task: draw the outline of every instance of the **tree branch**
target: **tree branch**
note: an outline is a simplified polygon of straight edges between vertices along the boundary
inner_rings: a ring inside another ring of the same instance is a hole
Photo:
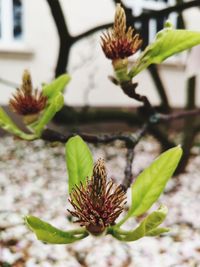
[[[50,8],[58,33],[60,41],[60,46],[58,58],[55,72],[56,76],[56,77],[66,72],[66,68],[67,66],[70,49],[74,41],[73,42],[73,37],[70,35],[65,19],[59,0],[46,0]]]
[[[148,127],[148,124],[144,124],[144,125],[141,130],[140,130],[135,134],[107,134],[101,135],[83,134],[85,133],[78,134],[87,142],[95,144],[98,143],[103,143],[105,144],[113,142],[117,140],[119,140],[125,142],[127,149],[126,163],[125,172],[125,176],[122,182],[122,186],[125,191],[128,189],[131,184],[133,180],[132,169],[132,165],[134,154],[134,149],[135,147],[144,135],[145,134]],[[70,137],[74,136],[76,134],[71,134],[63,135],[55,131],[50,129],[47,129],[43,131],[41,138],[46,141],[54,142],[58,141],[62,143],[66,143]]]
[[[134,149],[135,147],[148,130],[152,133],[156,129],[152,126],[156,123],[160,123],[168,121],[181,119],[186,117],[200,114],[200,109],[196,109],[194,110],[190,110],[179,113],[171,114],[167,115],[158,113],[150,114],[148,122],[144,124],[142,128],[135,134],[125,134],[121,133],[117,134],[106,134],[98,135],[83,133],[78,134],[87,142],[95,144],[100,143],[106,144],[113,142],[117,140],[123,141],[126,145],[127,148],[126,163],[125,171],[124,172],[125,176],[121,184],[125,192],[130,186],[133,181],[132,166],[133,159],[134,155]],[[64,135],[51,129],[47,129],[43,131],[41,138],[46,141],[54,142],[58,141],[62,143],[66,143],[69,138],[75,135],[75,133],[71,133]],[[144,101],[144,105],[149,104],[148,99]],[[161,138],[166,138],[163,135],[158,137]],[[173,143],[169,143],[170,147],[174,145]],[[164,139],[164,143],[167,141]],[[151,109],[151,104],[150,107]]]
[[[129,96],[129,97],[142,103],[143,103],[143,106],[148,113],[148,117],[152,116],[151,115],[156,113],[155,109],[154,108],[151,104],[147,97],[143,95],[141,95],[137,93],[136,92],[137,83],[132,83],[132,81],[127,81],[129,82],[125,82],[121,84],[120,85],[120,86],[124,93]]]
[[[126,165],[125,170],[124,172],[125,176],[121,184],[122,187],[124,191],[128,191],[127,190],[131,185],[133,181],[132,167],[134,155],[134,150],[136,146],[141,139],[145,134],[147,130],[150,123],[146,123],[148,124],[144,124],[141,130],[138,131],[137,136],[135,139],[135,142],[131,144],[130,143],[126,143],[127,150],[126,161]]]
[[[159,123],[160,122],[168,122],[166,121],[171,122],[169,121],[184,119],[188,117],[200,115],[200,109],[191,109],[193,110],[189,110],[181,112],[180,112],[169,114],[161,114],[159,113],[154,116],[157,117]]]
[[[122,187],[125,192],[126,192],[128,188],[129,188],[132,183],[133,180],[132,167],[134,155],[134,148],[127,148],[126,160],[126,164],[124,174],[125,174],[124,179],[121,184]]]
[[[95,144],[100,143],[105,144],[113,142],[117,140],[119,140],[129,144],[129,146],[133,146],[138,142],[138,138],[137,134],[120,134],[122,133],[116,134],[104,134],[98,135],[83,133],[77,133],[77,134],[83,138],[86,142]],[[69,140],[68,139],[76,135],[76,133],[70,133],[65,135],[51,129],[45,129],[42,134],[41,139],[43,139],[45,141],[54,142],[58,142],[65,143]]]
[[[168,111],[170,110],[170,106],[167,94],[165,88],[165,87],[159,75],[157,66],[154,64],[153,64],[149,66],[148,71],[149,71],[151,75],[156,88],[161,100],[162,109],[166,110],[164,111]]]
[[[144,123],[144,118],[140,115],[134,114],[132,108],[131,110],[127,109],[105,109],[107,110],[101,109],[90,109],[84,112],[83,113],[82,109],[76,110],[72,108],[68,107],[64,107],[60,114],[61,116],[56,117],[55,122],[67,125],[73,124],[78,125],[86,123],[113,122],[120,122],[125,123],[132,127],[133,125],[140,126]],[[170,122],[176,120],[184,119],[187,117],[200,115],[200,109],[190,110],[181,112],[177,112],[170,114],[163,114],[157,113],[151,118],[154,123],[150,125],[147,131],[156,138],[162,145],[164,149],[167,149],[174,146],[174,142],[170,141],[167,136],[166,133],[161,131],[155,123],[160,124],[167,122]],[[56,137],[54,141],[59,141],[60,138],[62,142],[62,137],[58,137]],[[198,127],[196,131],[200,130]]]

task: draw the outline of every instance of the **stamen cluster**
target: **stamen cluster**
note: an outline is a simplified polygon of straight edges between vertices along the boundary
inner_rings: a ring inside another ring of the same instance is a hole
[[[18,114],[23,116],[37,114],[44,109],[47,103],[47,97],[37,90],[33,90],[33,88],[30,73],[26,70],[25,70],[23,75],[23,79],[21,88],[16,89],[17,91],[9,101],[9,105],[14,112]]]
[[[76,222],[80,223],[81,226],[85,226],[88,231],[94,235],[98,235],[104,232],[109,225],[113,225],[116,219],[121,213],[123,210],[126,198],[125,193],[120,185],[118,187],[112,180],[107,183],[107,176],[103,159],[99,159],[95,165],[93,170],[93,174],[91,179],[87,179],[86,185],[80,184],[80,186],[76,185],[76,186],[71,193],[69,200],[73,207],[75,211],[69,211],[71,215],[77,218]]]
[[[101,38],[102,42],[102,48],[107,58],[111,59],[112,60],[120,59],[124,59],[132,55],[137,52],[137,50],[141,47],[142,41],[139,36],[138,34],[134,34],[134,29],[130,26],[127,30],[126,23],[126,16],[124,10],[121,6],[122,5],[118,4],[116,10],[114,24],[112,29],[106,33],[105,32]]]

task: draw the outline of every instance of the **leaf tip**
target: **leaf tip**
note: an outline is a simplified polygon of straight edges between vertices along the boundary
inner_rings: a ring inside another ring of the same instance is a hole
[[[178,154],[180,159],[183,153],[183,150],[181,144],[178,145],[168,150],[170,153],[170,151],[174,153],[172,154],[175,154],[177,156]]]
[[[27,227],[31,230],[32,230],[31,223],[30,223],[32,216],[31,215],[27,215],[23,217],[24,222]]]
[[[177,145],[176,149],[177,147],[177,149],[180,153],[181,156],[183,153],[182,145],[180,144],[178,145]]]
[[[166,22],[164,24],[164,28],[173,28],[173,25],[171,21],[170,20],[166,20]]]
[[[162,204],[161,204],[158,210],[163,213],[166,214],[168,213],[168,207],[166,205]]]

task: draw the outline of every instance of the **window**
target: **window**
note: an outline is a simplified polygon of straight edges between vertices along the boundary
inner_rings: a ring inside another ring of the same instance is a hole
[[[133,14],[137,16],[138,15],[139,15],[145,10],[158,10],[167,7],[167,6],[175,4],[175,0],[133,0],[124,0],[123,2],[129,6],[133,10]]]
[[[155,10],[159,10],[175,4],[177,2],[174,0],[128,0],[124,0],[124,3],[132,9],[132,12],[134,16],[137,16],[146,11]],[[152,19],[150,19],[149,24],[149,38],[148,42],[150,42],[154,39],[156,32],[157,32],[163,28],[164,21],[168,18],[166,18],[163,17],[158,20]],[[171,13],[168,19],[172,22],[175,27],[176,27],[177,23],[177,14],[175,13]]]
[[[164,25],[164,22],[168,19],[171,21],[175,28],[177,27],[178,23],[178,14],[174,12],[167,17],[162,17],[158,19],[150,19],[147,25],[143,25],[142,22],[138,23],[135,25],[138,30],[141,30],[141,32],[143,39],[143,43],[145,47],[148,43],[150,43],[154,40],[156,33],[162,29]],[[176,0],[123,0],[124,4],[125,4],[132,9],[132,15],[137,16],[146,11],[156,10],[160,10],[176,4]],[[182,66],[184,64],[185,60],[185,53],[181,53],[183,54],[176,55],[167,60],[166,62],[170,64],[173,64]]]
[[[20,0],[0,0],[0,44],[9,45],[13,45],[22,41],[23,41],[23,12],[22,1]]]
[[[22,39],[22,29],[23,31],[22,26],[23,28],[22,21],[22,5],[21,0],[13,0],[13,23],[14,21],[13,29],[13,33],[14,39]]]

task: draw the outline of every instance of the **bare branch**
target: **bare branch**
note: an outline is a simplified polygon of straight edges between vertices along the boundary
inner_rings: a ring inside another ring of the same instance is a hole
[[[59,0],[46,0],[50,8],[58,33],[60,41],[60,47],[59,52],[56,69],[55,71],[56,77],[65,72],[66,72],[66,68],[67,66],[70,49],[73,43],[73,38],[70,34],[67,25],[63,11],[61,6]]]
[[[149,112],[148,116],[150,117],[151,115],[156,113],[155,109],[153,107],[147,97],[143,95],[141,95],[137,93],[136,92],[137,83],[132,83],[132,81],[128,81],[130,82],[127,82],[120,84],[120,86],[125,94],[129,96],[129,97],[142,103],[143,103],[144,108]]]
[[[127,190],[130,186],[133,180],[132,167],[134,155],[134,149],[132,148],[127,148],[126,163],[125,171],[124,172],[125,176],[123,181],[122,181],[121,185],[124,191],[128,191]]]
[[[127,150],[126,161],[126,165],[124,173],[125,175],[124,179],[121,184],[124,190],[127,191],[127,190],[131,185],[133,181],[134,178],[132,172],[132,167],[134,155],[134,150],[136,146],[141,139],[145,134],[148,128],[149,124],[144,124],[142,128],[143,129],[140,129],[136,135],[137,136],[134,144],[126,143]]]
[[[192,109],[194,110],[189,110],[181,112],[174,113],[170,114],[158,114],[156,115],[158,119],[159,122],[169,121],[176,120],[184,119],[191,116],[195,116],[200,115],[200,109]]]
[[[122,133],[116,134],[104,134],[98,135],[83,133],[78,133],[78,135],[82,137],[86,142],[95,144],[100,143],[105,144],[113,142],[117,140],[119,140],[129,144],[129,146],[133,146],[138,142],[138,138],[137,134],[120,134]],[[45,129],[42,134],[41,139],[46,140],[44,141],[57,142],[65,143],[69,140],[68,139],[76,135],[76,133],[63,135],[63,134],[60,133],[50,129]]]

